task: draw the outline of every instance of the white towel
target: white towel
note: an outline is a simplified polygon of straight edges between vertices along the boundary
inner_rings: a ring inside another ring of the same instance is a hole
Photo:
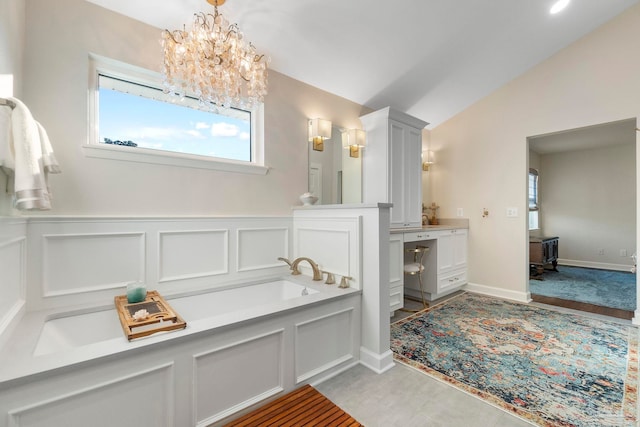
[[[18,210],[43,209],[51,209],[51,198],[47,183],[47,174],[52,173],[61,173],[53,152],[49,139],[45,130],[39,123],[35,121],[27,107],[19,100],[15,98],[8,98],[17,105],[11,111],[8,106],[0,108],[0,165],[10,178],[9,183],[14,194],[14,205]],[[9,109],[11,120],[7,121],[7,109]]]

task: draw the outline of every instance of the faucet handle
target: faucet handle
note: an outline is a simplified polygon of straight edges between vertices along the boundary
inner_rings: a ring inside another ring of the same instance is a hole
[[[330,284],[335,284],[335,278],[333,273],[326,271],[322,271],[322,274],[327,274],[327,278],[325,282],[325,284],[332,285]]]
[[[348,288],[349,286],[348,280],[350,280],[353,278],[349,276],[343,276],[341,279],[340,285],[337,287],[342,288]]]

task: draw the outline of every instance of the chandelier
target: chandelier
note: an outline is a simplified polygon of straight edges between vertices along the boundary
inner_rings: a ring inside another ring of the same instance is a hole
[[[162,44],[164,51],[163,77],[163,91],[181,97],[190,96],[197,97],[202,105],[215,109],[220,106],[225,108],[232,107],[243,109],[251,109],[264,101],[264,97],[267,93],[267,66],[269,59],[257,53],[255,47],[245,39],[237,24],[230,24],[224,16],[218,12],[218,6],[223,4],[226,0],[207,0],[214,8],[214,14],[196,13],[191,28],[171,31],[165,29],[162,33]]]

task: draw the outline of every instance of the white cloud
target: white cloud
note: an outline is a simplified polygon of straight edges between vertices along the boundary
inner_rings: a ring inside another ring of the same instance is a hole
[[[239,136],[240,139],[243,140],[249,140],[250,138],[250,133],[248,132],[241,132]]]
[[[188,135],[198,139],[203,139],[204,137],[201,132],[200,132],[197,130],[188,130],[184,133],[188,134]]]
[[[206,129],[210,128],[210,125],[208,123],[202,122],[197,122],[195,125],[195,129]]]
[[[215,137],[234,137],[239,134],[239,130],[238,126],[231,124],[222,122],[220,123],[214,123],[211,127],[211,135]]]

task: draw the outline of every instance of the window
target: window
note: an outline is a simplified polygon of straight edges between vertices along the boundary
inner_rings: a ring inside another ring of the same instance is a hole
[[[177,98],[166,94],[161,90],[161,75],[115,61],[91,55],[90,114],[91,121],[89,143],[84,146],[88,156],[239,172],[264,174],[268,170],[262,164],[261,134],[262,108],[251,111],[221,108],[215,113],[192,97]]]
[[[539,175],[537,169],[529,169],[528,182],[528,194],[529,216],[529,229],[532,230],[539,229],[539,202],[538,179]]]

